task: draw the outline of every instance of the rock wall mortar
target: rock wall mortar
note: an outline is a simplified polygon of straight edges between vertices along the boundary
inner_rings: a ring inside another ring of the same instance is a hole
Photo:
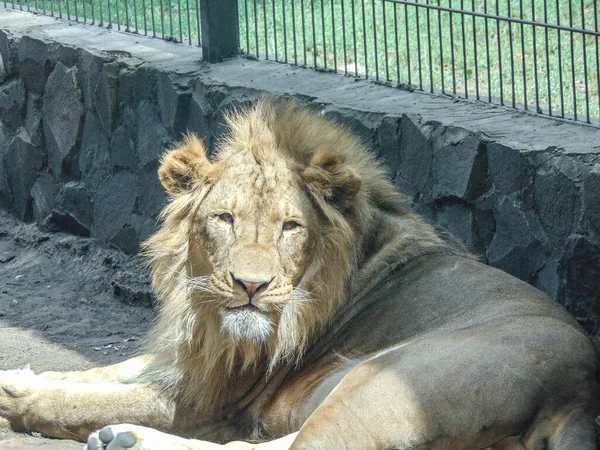
[[[131,254],[138,251],[140,243],[151,234],[166,197],[156,175],[160,154],[188,130],[197,133],[211,150],[223,131],[223,112],[247,104],[265,93],[274,92],[292,96],[357,133],[387,165],[398,188],[412,198],[416,208],[430,220],[458,237],[481,259],[540,288],[568,308],[600,346],[600,129],[526,115],[502,108],[407,92],[334,75],[268,62],[233,60],[213,65],[201,64],[199,49],[8,10],[0,8],[0,207],[10,211],[22,221],[35,221],[41,228],[63,230],[93,238]]]

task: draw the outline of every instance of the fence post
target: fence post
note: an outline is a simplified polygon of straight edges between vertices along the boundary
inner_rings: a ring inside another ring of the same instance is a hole
[[[218,61],[224,58],[236,56],[239,52],[238,21],[237,0],[200,0],[203,60],[213,62]]]

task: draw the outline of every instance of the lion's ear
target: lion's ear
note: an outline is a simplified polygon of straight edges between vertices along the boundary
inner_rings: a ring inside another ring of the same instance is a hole
[[[303,172],[302,176],[306,186],[310,193],[314,196],[322,199],[340,209],[347,209],[351,204],[360,189],[362,181],[360,177],[349,167],[342,162],[339,157],[326,150],[321,150],[316,152],[307,168]]]
[[[208,159],[206,155],[206,150],[200,139],[194,134],[190,133],[173,149],[163,155],[158,173],[160,181],[168,193],[173,195],[188,191],[196,184],[202,184],[208,181],[211,177],[213,165]]]

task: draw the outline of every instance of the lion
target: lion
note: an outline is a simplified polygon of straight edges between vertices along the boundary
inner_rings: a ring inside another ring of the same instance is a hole
[[[0,372],[0,414],[15,430],[35,430],[50,436],[83,440],[88,450],[143,449],[391,449],[596,450],[594,419],[600,412],[597,351],[571,316],[559,304],[526,283],[480,262],[410,209],[408,200],[396,191],[386,171],[360,140],[342,127],[288,100],[267,98],[227,115],[228,131],[212,157],[193,133],[164,155],[158,175],[169,196],[158,231],[145,243],[144,252],[152,271],[152,282],[160,304],[145,354],[115,365],[78,372],[47,372],[36,375],[28,369]]]

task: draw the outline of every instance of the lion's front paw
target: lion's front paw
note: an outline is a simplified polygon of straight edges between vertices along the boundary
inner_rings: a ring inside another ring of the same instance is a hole
[[[32,395],[36,388],[36,375],[28,368],[22,369],[0,371],[0,417],[11,424],[9,425],[15,426],[23,416],[26,411]]]
[[[97,432],[90,434],[84,450],[99,450],[108,449],[112,450],[129,449],[137,449],[141,450],[149,447],[143,446],[144,436],[144,427],[139,427],[134,425],[122,424],[116,425],[108,426]]]
[[[97,432],[90,434],[84,450],[197,450],[215,450],[224,448],[220,445],[202,441],[185,439],[180,437],[164,433],[154,429],[145,427],[127,424],[120,424],[108,426]]]

